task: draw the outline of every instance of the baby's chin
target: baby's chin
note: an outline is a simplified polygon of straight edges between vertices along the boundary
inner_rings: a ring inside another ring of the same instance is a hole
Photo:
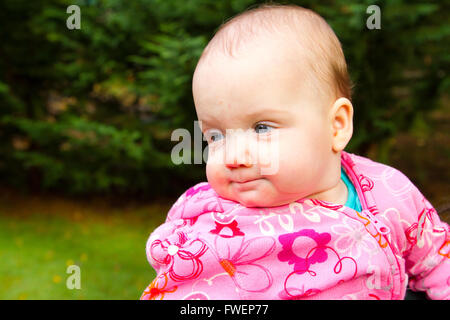
[[[276,207],[284,205],[289,204],[289,202],[271,201],[266,199],[241,199],[240,201],[234,200],[239,203],[243,206],[249,208],[253,207],[258,208],[263,208]]]
[[[292,201],[287,201],[286,199],[282,199],[278,193],[267,186],[258,186],[254,188],[243,190],[241,190],[230,184],[226,190],[221,190],[222,192],[216,192],[222,197],[239,203],[243,206],[248,207],[274,207],[288,204]]]

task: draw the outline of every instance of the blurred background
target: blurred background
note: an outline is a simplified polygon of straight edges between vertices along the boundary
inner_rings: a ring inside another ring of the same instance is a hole
[[[205,180],[204,164],[176,165],[170,159],[171,148],[178,143],[170,140],[172,130],[183,127],[193,132],[196,117],[191,92],[191,76],[202,50],[221,23],[247,8],[265,2],[244,0],[38,0],[1,0],[0,8],[0,299],[138,299],[145,288],[153,279],[154,273],[145,257],[145,243],[150,232],[165,219],[166,212],[179,195],[192,185]],[[353,99],[355,110],[354,136],[346,150],[393,166],[404,172],[419,188],[447,222],[450,205],[450,149],[449,6],[442,2],[401,0],[379,1],[325,1],[309,0],[282,2],[298,4],[316,11],[328,21],[341,41],[355,87]],[[374,4],[381,8],[381,30],[370,30],[366,27],[367,7]],[[65,24],[70,15],[65,9],[74,3],[81,8],[81,28],[70,30]],[[81,289],[68,289],[66,267],[77,264],[81,271]]]

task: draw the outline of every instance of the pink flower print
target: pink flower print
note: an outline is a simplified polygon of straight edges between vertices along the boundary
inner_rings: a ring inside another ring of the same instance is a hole
[[[208,183],[204,183],[192,187],[187,190],[186,193],[186,198],[188,199],[192,197],[198,193],[201,193],[209,190],[211,187]]]
[[[178,218],[193,218],[191,213],[201,210],[202,206],[202,203],[204,203],[205,199],[214,198],[214,192],[210,192],[212,189],[210,185],[206,183],[201,183],[190,188],[186,192],[181,195],[169,211],[167,217],[169,221]],[[214,207],[217,201],[212,200],[204,204],[204,210],[210,207],[215,210]]]
[[[183,300],[210,300],[207,294],[203,292],[192,292],[183,298]]]
[[[168,282],[168,278],[166,274],[161,274],[153,280],[151,284],[145,290],[140,298],[140,300],[155,300],[158,298],[161,300],[163,300],[166,293],[172,293],[176,291],[177,290],[177,286],[174,287],[170,289],[171,290],[166,289]]]
[[[363,192],[372,190],[372,189],[374,185],[373,181],[369,178],[361,174],[360,174],[358,178],[360,184]]]
[[[210,230],[210,233],[215,234],[217,234],[222,237],[226,238],[230,238],[236,236],[244,236],[244,234],[240,229],[236,220],[234,220],[234,221],[228,224],[223,224],[216,221],[215,222],[216,226],[215,229]],[[224,233],[228,230],[231,231],[231,234]]]
[[[275,249],[276,245],[275,240],[271,237],[258,237],[245,241],[244,237],[232,238],[225,239],[217,235],[214,242],[214,246],[220,264],[239,289],[250,292],[262,292],[270,288],[273,282],[272,276],[268,269],[261,264],[255,262],[269,256]]]
[[[221,212],[214,211],[210,213],[216,225],[214,229],[210,230],[210,233],[217,234],[222,237],[229,238],[236,236],[244,236],[244,233],[240,229],[236,220],[236,215],[233,213],[240,208],[240,205],[236,205],[230,212],[224,213],[222,208]]]
[[[441,230],[434,230],[432,226],[433,216],[438,214],[433,207],[425,205],[418,217],[418,221],[413,223],[406,231],[407,238],[408,242],[412,245],[416,245],[421,248],[426,244],[430,246],[433,242],[433,238],[436,234],[435,235],[435,231],[440,232]]]
[[[223,213],[224,211],[223,206],[221,202],[219,197],[213,197],[211,200],[207,201],[205,199],[205,203],[203,207],[203,212],[212,212]]]
[[[406,237],[407,241],[392,241],[391,233],[387,234],[387,239],[393,248],[401,252],[405,252],[410,244],[411,239],[409,238],[410,234],[408,233],[408,229],[410,225],[410,222],[404,219],[400,216],[400,212],[394,207],[385,209],[382,214],[381,212],[378,217],[383,217],[383,221],[395,221],[397,222],[395,226],[392,226],[392,230],[398,229],[405,232]]]
[[[342,205],[334,204],[329,202],[317,199],[311,199],[311,201],[314,205],[318,206],[322,206],[326,208],[328,208],[334,210],[338,210],[342,208],[344,206]]]
[[[299,274],[307,272],[311,264],[324,262],[327,258],[326,245],[331,239],[331,235],[328,233],[318,233],[312,229],[304,229],[297,232],[286,234],[279,236],[279,240],[282,245],[283,249],[282,251],[278,253],[278,259],[283,262],[288,260],[288,264],[294,264],[294,271]],[[310,257],[309,255],[314,251],[314,252]]]
[[[447,258],[450,258],[450,242],[448,239],[447,241],[443,243],[441,247],[439,249],[438,254]],[[450,278],[447,279],[450,280]]]
[[[303,285],[301,288],[286,288],[280,292],[278,294],[279,298],[283,300],[301,300],[320,293],[321,292],[319,289],[315,288],[311,288],[305,289]]]
[[[162,241],[158,239],[151,243],[149,251],[151,257],[156,263],[166,267],[168,269],[167,273],[172,280],[177,281],[183,281],[197,278],[203,270],[203,265],[200,258],[207,250],[207,246],[199,239],[186,241],[186,237],[182,236],[178,236],[179,241],[174,241],[170,237]]]
[[[187,191],[180,196],[169,211],[168,216],[170,217],[175,214],[178,209],[181,208],[183,212],[186,205],[186,202],[192,198],[197,195],[198,200],[203,198],[202,195],[204,193],[211,189],[211,187],[208,183],[204,182],[189,188]]]
[[[355,259],[348,257],[342,257],[332,248],[328,246],[315,246],[310,244],[304,248],[306,252],[310,247],[314,247],[305,255],[306,265],[301,268],[295,269],[284,279],[284,289],[277,295],[282,299],[299,299],[308,298],[321,292],[321,289],[327,287],[332,283],[339,284],[352,279],[357,275],[357,265]],[[312,257],[311,253],[318,250],[322,251],[322,258],[317,257],[316,262],[326,262],[319,266],[311,267],[311,263],[308,261],[308,257]],[[319,242],[326,244],[329,240],[325,236]],[[320,234],[316,233],[316,235],[330,235],[327,233]],[[327,255],[326,251],[330,252],[330,256]],[[296,252],[295,256],[300,256]],[[306,240],[302,239],[303,243]],[[293,247],[297,246],[294,243]],[[302,257],[304,254],[300,254]]]
[[[351,256],[356,259],[361,256],[362,250],[370,254],[374,253],[378,246],[372,239],[372,237],[366,230],[363,224],[358,221],[346,218],[347,219],[343,219],[343,224],[333,225],[331,228],[334,234],[339,235],[334,244],[334,248],[341,253],[345,253]]]

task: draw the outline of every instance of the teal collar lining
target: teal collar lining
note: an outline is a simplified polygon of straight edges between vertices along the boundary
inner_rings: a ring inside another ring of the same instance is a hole
[[[348,197],[346,202],[345,205],[346,206],[355,210],[359,212],[362,211],[362,207],[355,188],[354,186],[345,172],[344,168],[342,166],[341,169],[341,178],[345,184],[348,190]]]

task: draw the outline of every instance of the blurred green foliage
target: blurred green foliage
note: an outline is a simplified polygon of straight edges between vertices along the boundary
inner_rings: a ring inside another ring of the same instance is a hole
[[[108,0],[43,0],[39,1],[3,0],[0,4],[0,38],[2,42],[0,49],[0,171],[2,183],[20,188],[28,188],[78,194],[119,193],[150,195],[178,194],[194,182],[205,179],[203,165],[175,166],[170,159],[170,151],[177,142],[170,142],[171,132],[177,128],[186,128],[192,132],[196,117],[191,92],[192,73],[203,48],[222,22],[245,9],[263,1],[233,0],[136,0],[130,1]],[[375,144],[382,144],[398,132],[406,130],[422,116],[439,106],[440,97],[449,89],[449,42],[448,7],[443,2],[429,3],[405,0],[375,1],[307,1],[290,1],[315,10],[329,22],[342,42],[352,80],[356,84],[353,99],[355,110],[354,137],[346,150],[364,154]],[[66,7],[75,3],[81,7],[81,30],[69,30],[66,26]],[[367,7],[374,4],[381,8],[381,30],[370,30],[366,27]]]
[[[0,248],[2,260],[0,267],[0,299],[27,299],[31,300],[50,299],[105,299],[109,300],[120,299],[138,299],[146,287],[155,278],[155,271],[149,266],[145,256],[145,242],[150,232],[163,221],[160,212],[152,212],[151,208],[145,206],[145,224],[142,218],[136,218],[143,213],[130,210],[115,212],[114,208],[109,208],[109,213],[101,215],[91,209],[77,220],[67,214],[67,206],[63,206],[65,210],[49,215],[46,211],[36,212],[35,208],[27,207],[28,213],[23,216],[18,216],[11,212],[0,214]],[[69,290],[65,284],[69,276],[66,269],[70,265],[77,265],[81,270],[80,278],[81,290]],[[49,200],[47,204],[55,205],[54,201]],[[0,208],[5,209],[2,202]]]

